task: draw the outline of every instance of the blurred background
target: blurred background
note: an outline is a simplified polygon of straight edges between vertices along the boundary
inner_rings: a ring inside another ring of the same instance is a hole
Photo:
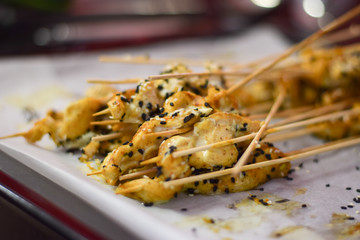
[[[289,39],[295,42],[300,40],[317,30],[332,20],[360,3],[360,0],[216,0],[84,0],[0,0],[0,56],[24,54],[45,53],[57,53],[103,49],[140,45],[175,39],[199,37],[215,37],[232,34],[237,34],[258,24],[265,23],[275,26]]]

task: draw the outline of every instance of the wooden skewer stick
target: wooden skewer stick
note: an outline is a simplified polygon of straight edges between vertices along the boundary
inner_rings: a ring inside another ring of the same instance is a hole
[[[337,43],[352,39],[360,36],[360,24],[355,24],[357,25],[352,25],[345,29],[337,31],[331,34],[325,36],[324,39],[330,42],[331,43]]]
[[[111,119],[110,120],[94,121],[90,122],[90,125],[107,125],[120,124],[124,126],[125,127],[129,127],[137,125],[139,125],[138,123],[122,122],[119,121],[121,120]]]
[[[266,130],[266,133],[269,134],[282,131],[305,126],[317,123],[331,120],[351,115],[360,114],[360,109],[350,109],[352,110],[347,110],[339,112],[329,114],[318,117],[313,118],[285,125],[272,128]],[[174,158],[188,155],[197,152],[206,150],[212,148],[225,146],[244,141],[254,138],[257,133],[252,133],[247,135],[219,142],[188,149],[173,152],[172,155]]]
[[[95,113],[92,115],[93,117],[103,115],[111,113],[110,112],[110,110],[111,109],[107,108],[103,110]]]
[[[94,171],[86,174],[88,176],[101,174],[103,171],[101,170],[96,170],[98,171]]]
[[[281,158],[243,166],[241,167],[240,171],[245,171],[253,169],[275,165],[280,164],[307,157],[315,155],[329,151],[340,149],[360,144],[360,137],[353,138],[343,139],[322,145],[318,146],[315,146],[308,148],[297,150],[298,153]],[[201,181],[206,179],[215,178],[231,174],[233,173],[233,168],[228,168],[230,169],[221,170],[203,174],[188,177],[170,181],[164,183],[164,187],[169,187],[181,185],[197,181]],[[295,151],[291,152],[294,153]]]
[[[19,132],[21,133],[17,133],[5,136],[0,137],[0,139],[4,139],[16,137],[22,137],[26,135],[28,133],[26,132]]]
[[[186,62],[186,64],[196,66],[203,66],[206,61],[209,61],[205,59],[201,59],[199,60],[186,58],[168,59],[157,59],[149,58],[149,56],[128,56],[130,55],[121,57],[105,56],[100,56],[99,61],[102,62],[123,63],[146,64],[153,64],[164,65],[177,62]],[[273,56],[266,56],[266,57],[247,63],[241,64],[243,63],[236,63],[232,61],[219,60],[215,61],[220,64],[232,67],[239,68],[244,68],[248,67],[249,68],[254,67],[273,58]]]
[[[128,193],[141,191],[143,187],[143,184],[134,186],[124,189],[117,189],[115,190],[115,194],[124,194]]]
[[[204,150],[211,148],[224,146],[233,144],[234,143],[244,141],[251,139],[255,136],[256,132],[248,135],[233,139],[230,139],[233,141],[225,141],[206,145],[195,148],[183,150],[183,151],[174,152],[173,155],[174,158],[183,156]],[[272,142],[280,141],[305,135],[311,133],[323,130],[326,126],[315,126],[307,128],[275,135],[266,136],[265,140]],[[161,160],[161,156],[158,156],[141,162],[140,165],[142,166],[156,163]]]
[[[287,109],[282,111],[277,112],[274,116],[274,117],[279,118],[293,116],[300,113],[313,109],[314,109],[314,106],[312,105],[310,106],[304,106],[296,108]],[[259,119],[266,118],[266,117],[268,113],[264,113],[260,114],[256,114],[248,116],[249,119]]]
[[[204,61],[199,61],[191,59],[153,59],[148,56],[141,55],[139,56],[130,56],[128,55],[123,57],[119,56],[115,57],[111,56],[100,56],[99,59],[100,62],[124,63],[141,64],[150,64],[165,65],[170,63],[179,62],[185,62],[190,65],[201,66],[204,64]]]
[[[141,166],[143,166],[151,164],[156,163],[162,159],[162,156],[158,156],[151,158],[147,160],[145,160],[141,162],[140,163]]]
[[[144,170],[132,173],[120,176],[119,178],[119,182],[120,181],[136,178],[141,177],[148,174],[157,172],[157,168],[156,167],[154,168],[146,169]]]
[[[350,106],[354,103],[355,99],[351,99],[330,105],[326,105],[322,107],[319,107],[304,113],[296,115],[293,116],[275,123],[270,125],[270,127],[274,127],[284,125],[288,123],[289,123],[304,119],[311,117],[317,116],[334,111],[342,110],[343,109]]]
[[[175,129],[159,132],[155,132],[146,134],[146,137],[150,137],[165,136],[173,135],[177,134],[181,134],[189,131],[192,130],[192,127],[190,127],[186,128]]]
[[[280,84],[280,90],[279,94],[274,103],[270,111],[263,124],[260,128],[247,148],[233,168],[233,172],[236,176],[241,171],[241,167],[246,163],[248,158],[258,143],[265,132],[272,118],[277,111],[284,100],[286,95],[286,91],[284,87]]]
[[[115,80],[109,80],[95,79],[91,79],[87,80],[87,83],[102,84],[123,84],[134,83],[138,83],[144,79],[140,78],[129,78],[131,79]]]
[[[225,75],[234,76],[243,76],[247,73],[241,72],[229,72],[219,71],[217,72],[197,72],[172,74],[168,74],[154,75],[148,77],[149,80],[167,79],[170,78],[181,78],[197,76],[212,76],[210,75],[217,76],[221,76]]]
[[[123,123],[118,120],[104,120],[102,121],[96,121],[90,122],[90,125],[109,125]]]
[[[345,14],[332,22],[323,28],[303,40],[299,43],[287,49],[284,53],[277,57],[271,62],[263,67],[256,70],[251,74],[246,77],[240,82],[227,89],[226,93],[231,94],[238,89],[250,81],[254,78],[267,71],[297,51],[312,43],[327,33],[331,32],[336,28],[360,14],[360,4],[358,6],[349,11]]]
[[[184,73],[166,74],[154,75],[148,76],[148,79],[151,80],[165,79],[172,78],[184,78],[198,76],[245,76],[251,73],[252,72],[246,71],[248,72],[242,71],[216,71],[212,72],[192,72]],[[295,67],[300,63],[292,63],[292,65],[275,69],[270,73],[268,74],[274,79],[285,72],[288,73],[292,73],[296,75],[307,73],[305,71],[297,69],[293,69],[289,68],[292,66]],[[281,72],[277,72],[277,71],[281,70]]]
[[[277,142],[285,140],[302,136],[313,133],[321,131],[325,129],[326,127],[325,125],[322,125],[318,126],[313,126],[296,130],[294,131],[282,133],[271,135],[266,136],[265,139],[266,141],[271,142]]]
[[[322,116],[309,119],[281,126],[280,126],[273,128],[267,130],[267,133],[272,133],[289,129],[294,128],[305,126],[317,123],[331,120],[343,117],[352,115],[356,115],[360,113],[360,109],[355,108],[355,109],[346,110],[338,112],[327,114]]]
[[[114,132],[116,133],[112,133],[104,135],[96,136],[91,138],[91,141],[98,141],[98,142],[110,140],[118,138],[124,135],[124,133],[118,132]]]

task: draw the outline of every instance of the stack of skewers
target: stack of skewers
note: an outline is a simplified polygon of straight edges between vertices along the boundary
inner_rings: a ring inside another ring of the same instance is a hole
[[[47,133],[58,146],[68,149],[80,149],[82,153],[79,159],[85,163],[101,158],[98,167],[88,174],[103,177],[107,184],[117,186],[115,192],[141,201],[148,204],[168,201],[182,191],[192,194],[214,194],[235,192],[251,189],[273,178],[286,177],[290,169],[290,161],[328,151],[360,144],[360,110],[358,90],[360,86],[360,48],[358,44],[340,47],[317,46],[314,42],[360,13],[359,6],[318,32],[287,50],[284,54],[247,64],[205,62],[205,72],[192,72],[187,65],[196,65],[200,62],[189,60],[158,60],[140,56],[121,58],[101,57],[101,61],[116,62],[132,62],[148,64],[168,64],[160,75],[150,76],[146,79],[130,79],[118,81],[89,80],[90,83],[100,83],[88,90],[85,97],[71,104],[62,112],[50,111],[27,132],[14,134],[2,138],[22,136],[31,143],[38,141]],[[284,153],[270,143],[313,133],[329,142],[321,145]],[[135,88],[120,92],[108,84],[137,83]],[[288,59],[292,54],[299,51],[298,56]]]

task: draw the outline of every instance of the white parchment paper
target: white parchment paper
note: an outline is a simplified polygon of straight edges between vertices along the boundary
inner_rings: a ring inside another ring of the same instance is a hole
[[[359,235],[350,236],[345,232],[358,224],[360,205],[352,200],[360,195],[360,168],[359,146],[296,161],[292,164],[295,172],[290,175],[290,179],[276,179],[248,192],[211,196],[188,196],[183,194],[166,204],[150,207],[145,207],[136,201],[114,194],[112,188],[91,177],[86,177],[87,168],[77,161],[77,157],[55,148],[54,144],[46,138],[33,146],[21,138],[0,140],[0,149],[47,178],[65,188],[97,208],[119,225],[126,227],[144,239],[270,239],[274,238],[287,239],[336,239],[341,238],[358,239]],[[155,58],[169,58],[174,57],[223,59],[247,62],[263,56],[279,53],[288,45],[273,29],[266,27],[259,27],[242,35],[216,39],[196,40],[198,39],[113,51],[89,53],[77,53],[68,55],[19,57],[0,59],[0,110],[1,114],[0,135],[6,135],[29,129],[32,122],[27,123],[25,118],[30,110],[35,112],[41,118],[49,108],[62,109],[70,102],[82,96],[88,86],[85,79],[122,79],[132,77],[144,77],[158,73],[163,66],[98,63],[98,55],[141,54],[149,54]],[[311,137],[305,137],[276,144],[284,152],[322,142]],[[250,195],[269,200],[271,204],[266,206],[248,199]],[[334,224],[335,212],[342,218],[347,214],[347,218]]]

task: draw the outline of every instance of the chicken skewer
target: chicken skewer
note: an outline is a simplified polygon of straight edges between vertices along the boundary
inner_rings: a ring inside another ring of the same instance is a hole
[[[302,158],[304,158],[326,152],[344,148],[360,144],[360,137],[351,137],[347,139],[343,139],[325,144],[318,146],[307,148],[301,150],[297,150],[298,153],[277,159],[272,159],[271,161],[259,163],[243,166],[240,171],[245,171],[250,169],[257,168],[279,164],[284,163]],[[234,169],[230,168],[229,169],[221,170],[213,172],[195,176],[169,181],[164,183],[165,187],[177,186],[192,182],[205,180],[206,179],[214,178],[226,175],[231,175]]]

